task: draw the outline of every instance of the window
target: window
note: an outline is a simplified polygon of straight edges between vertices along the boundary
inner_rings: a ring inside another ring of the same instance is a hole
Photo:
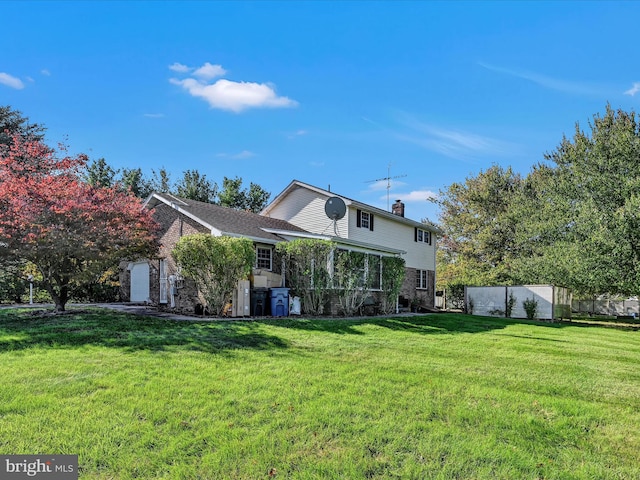
[[[416,273],[416,289],[427,289],[428,287],[428,271],[426,270],[417,270]]]
[[[338,270],[342,273],[338,282],[342,278],[348,277],[347,281],[354,282],[360,288],[364,288],[376,290],[381,289],[381,257],[377,255],[360,252],[349,251],[342,249],[338,249],[334,251],[333,262],[332,279]],[[343,285],[336,284],[336,288],[342,288]]]
[[[370,224],[370,214],[366,212],[361,212],[361,227],[364,228],[368,229]]]
[[[368,229],[372,232],[374,229],[374,218],[373,214],[359,210],[357,210],[356,226],[359,228],[363,228]]]
[[[260,269],[272,270],[272,248],[258,247],[256,249],[256,267]]]
[[[415,233],[414,240],[417,242],[425,243],[430,245],[432,244],[431,233],[432,232],[422,229],[416,227],[415,229]]]

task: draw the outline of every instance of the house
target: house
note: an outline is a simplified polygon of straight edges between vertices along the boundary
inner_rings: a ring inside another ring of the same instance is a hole
[[[414,302],[424,307],[433,308],[435,304],[435,283],[436,237],[440,233],[437,228],[405,217],[405,205],[398,199],[393,205],[391,212],[383,210],[308,184],[294,179],[260,214],[266,217],[283,220],[313,234],[333,240],[349,248],[383,254],[397,254],[405,260],[406,272],[405,280],[400,294],[404,301]],[[347,209],[343,217],[334,221],[328,218],[325,209],[327,201],[333,198],[341,199]]]
[[[195,233],[209,233],[216,236],[224,235],[250,238],[256,247],[256,259],[252,279],[255,286],[281,287],[280,266],[273,263],[274,248],[277,243],[298,238],[315,238],[335,241],[340,249],[362,251],[373,257],[399,256],[405,259],[407,272],[401,292],[406,307],[411,300],[427,307],[434,307],[435,285],[435,236],[438,232],[436,228],[405,218],[403,202],[395,202],[392,213],[302,182],[294,180],[259,214],[231,209],[226,207],[176,197],[168,194],[154,193],[146,200],[145,207],[150,209],[161,226],[161,248],[157,258],[123,263],[121,267],[121,298],[133,302],[146,302],[174,307],[191,312],[199,302],[197,292],[192,288],[182,288],[185,283],[170,253],[180,237]],[[344,215],[340,218],[329,218],[325,207],[330,199],[344,206]]]
[[[171,250],[182,236],[198,233],[209,233],[215,236],[247,237],[254,242],[257,257],[256,272],[264,273],[264,287],[279,286],[280,276],[273,274],[273,250],[276,243],[288,240],[287,233],[304,233],[303,229],[278,219],[266,217],[250,212],[237,210],[217,205],[181,198],[168,194],[154,192],[144,203],[145,208],[152,210],[154,218],[160,225],[160,248],[157,258],[122,263],[120,267],[121,298],[126,301],[172,306],[185,311],[192,311],[200,302],[194,288],[183,288],[183,280],[179,274],[179,269],[171,255]],[[282,235],[270,231],[277,231]]]

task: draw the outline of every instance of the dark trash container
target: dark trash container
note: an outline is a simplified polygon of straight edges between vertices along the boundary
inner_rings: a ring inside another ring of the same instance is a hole
[[[251,297],[250,301],[251,311],[251,316],[266,316],[268,313],[268,304],[267,300],[268,294],[268,288],[251,288]]]
[[[275,288],[270,288],[270,297],[271,315],[278,317],[284,316],[288,316],[289,312],[289,288],[283,287],[279,287]]]

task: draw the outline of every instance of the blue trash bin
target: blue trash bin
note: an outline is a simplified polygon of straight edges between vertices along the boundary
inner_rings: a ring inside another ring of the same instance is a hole
[[[277,317],[288,316],[289,312],[289,288],[283,287],[279,287],[275,288],[270,288],[270,295],[271,315]]]

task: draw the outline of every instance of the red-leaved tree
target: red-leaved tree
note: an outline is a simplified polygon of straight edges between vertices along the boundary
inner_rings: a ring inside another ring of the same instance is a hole
[[[50,294],[55,303],[57,311],[64,311],[71,289],[86,282],[95,275],[122,259],[152,255],[157,249],[157,225],[147,210],[142,208],[140,200],[115,188],[94,187],[81,181],[78,173],[86,166],[86,155],[68,156],[62,146],[57,151],[36,140],[27,140],[15,134],[11,145],[0,146],[0,256],[26,259],[36,265],[42,275],[43,286]]]

